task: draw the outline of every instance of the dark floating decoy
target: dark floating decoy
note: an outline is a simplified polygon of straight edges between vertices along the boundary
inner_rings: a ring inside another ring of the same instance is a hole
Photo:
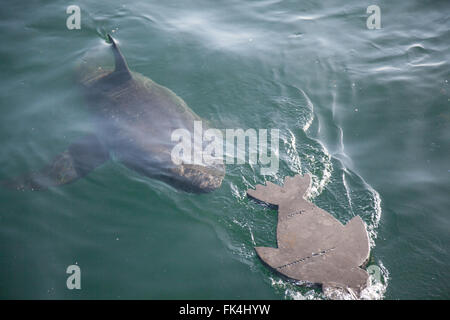
[[[368,234],[364,222],[359,216],[355,216],[345,226],[329,213],[303,198],[310,185],[311,179],[310,174],[302,176],[286,177],[283,188],[268,181],[267,186],[257,185],[255,190],[250,189],[246,191],[249,197],[278,207],[277,244],[278,248],[266,247],[255,247],[256,252],[262,261],[277,272],[291,279],[305,283],[321,284],[324,292],[334,289],[358,295],[368,284],[369,274],[361,268],[368,260],[370,251]]]

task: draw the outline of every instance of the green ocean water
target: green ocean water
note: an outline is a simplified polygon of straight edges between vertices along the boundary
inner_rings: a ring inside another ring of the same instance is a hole
[[[178,191],[160,181],[148,179],[115,162],[109,162],[75,183],[39,192],[0,189],[0,299],[130,299],[324,299],[319,289],[296,286],[268,270],[255,255],[253,246],[276,246],[276,212],[247,200],[245,190],[265,181],[281,183],[286,176],[309,172],[314,176],[310,199],[344,223],[359,214],[368,226],[372,244],[370,263],[381,271],[381,284],[371,286],[365,297],[392,299],[450,299],[450,83],[450,4],[446,1],[240,1],[80,1],[13,1],[0,4],[0,144],[0,180],[38,169],[93,127],[85,100],[73,77],[78,62],[92,49],[110,53],[104,37],[110,32],[118,41],[131,69],[173,90],[199,115],[218,128],[276,128],[280,130],[280,170],[272,176],[262,176],[259,165],[227,165],[227,173],[221,188],[212,193],[199,195]],[[77,263],[82,270],[81,290],[66,289],[66,267]],[[66,29],[66,8],[70,3],[81,7],[81,30]],[[381,10],[381,29],[369,30],[366,25],[368,5],[377,4]]]

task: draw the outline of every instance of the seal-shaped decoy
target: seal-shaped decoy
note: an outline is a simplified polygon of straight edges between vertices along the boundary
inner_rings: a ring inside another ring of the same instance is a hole
[[[311,179],[309,174],[291,177],[286,177],[283,187],[267,181],[266,186],[257,185],[255,190],[247,189],[247,195],[252,198],[274,206],[278,207],[277,242],[278,248],[266,247],[255,247],[257,254],[262,261],[277,272],[291,279],[314,284],[321,284],[324,291],[329,288],[339,288],[358,294],[368,285],[369,274],[361,268],[367,261],[369,257],[369,239],[365,224],[359,216],[355,216],[345,226],[329,213],[318,207],[303,197],[310,187]]]

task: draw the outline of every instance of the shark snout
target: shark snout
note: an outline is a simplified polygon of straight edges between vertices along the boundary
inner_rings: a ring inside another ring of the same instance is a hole
[[[225,169],[223,165],[214,167],[210,167],[197,165],[188,165],[184,164],[171,169],[171,172],[174,176],[175,183],[177,187],[189,192],[198,193],[209,193],[221,187],[225,174]]]

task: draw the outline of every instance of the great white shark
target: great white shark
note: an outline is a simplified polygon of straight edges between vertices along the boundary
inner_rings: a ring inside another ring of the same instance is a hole
[[[225,174],[225,169],[223,163],[205,165],[184,163],[176,165],[171,159],[171,152],[175,144],[170,137],[175,129],[185,129],[192,133],[194,129],[194,122],[203,120],[192,111],[184,101],[169,89],[136,72],[131,71],[115,40],[108,34],[107,36],[114,55],[115,68],[110,70],[99,68],[80,68],[78,79],[83,89],[94,121],[95,133],[80,138],[43,168],[3,183],[9,187],[21,190],[37,190],[72,182],[82,177],[112,158],[130,168],[148,177],[159,179],[181,190],[198,193],[210,192],[220,187]]]

